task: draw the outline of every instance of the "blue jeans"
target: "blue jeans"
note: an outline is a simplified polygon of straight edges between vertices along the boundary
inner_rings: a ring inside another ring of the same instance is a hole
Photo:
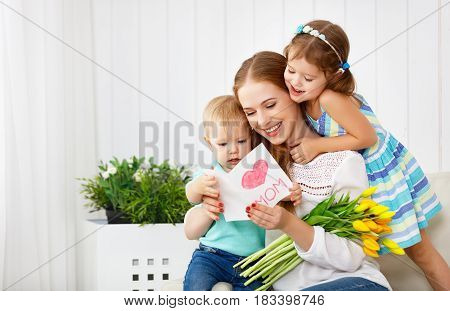
[[[387,291],[389,290],[385,287],[376,283],[360,277],[346,277],[342,278],[332,281],[316,285],[302,289],[302,291]]]
[[[233,268],[233,265],[245,258],[227,252],[216,248],[210,247],[200,244],[198,249],[194,251],[192,258],[187,270],[183,285],[183,291],[210,291],[215,284],[219,282],[225,282],[230,283],[235,291],[251,291],[263,285],[260,281],[256,280],[247,286],[243,284],[249,279],[239,276],[242,270]]]

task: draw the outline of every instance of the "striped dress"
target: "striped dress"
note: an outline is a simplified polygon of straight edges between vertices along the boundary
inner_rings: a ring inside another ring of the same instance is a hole
[[[387,206],[396,213],[391,222],[392,232],[389,237],[397,242],[403,249],[422,241],[419,230],[428,226],[428,222],[442,207],[435,193],[430,189],[430,185],[424,173],[411,153],[391,134],[382,127],[370,107],[361,95],[353,94],[360,103],[360,110],[367,118],[376,131],[379,140],[373,146],[360,151],[364,158],[370,186],[377,186],[377,192],[371,197],[379,203]],[[333,137],[345,134],[345,130],[322,109],[322,114],[318,120],[314,120],[311,116],[307,115],[308,123],[322,136]],[[379,253],[386,253],[387,249],[381,249]]]

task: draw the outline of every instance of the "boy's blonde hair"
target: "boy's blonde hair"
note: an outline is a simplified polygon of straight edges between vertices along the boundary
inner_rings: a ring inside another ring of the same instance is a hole
[[[250,126],[241,105],[235,96],[229,95],[225,95],[223,96],[219,96],[212,99],[205,108],[203,114],[203,124],[205,132],[205,139],[211,138],[211,133],[215,130],[217,130],[217,126],[221,126],[230,127],[234,129],[238,126],[246,126],[250,132]]]

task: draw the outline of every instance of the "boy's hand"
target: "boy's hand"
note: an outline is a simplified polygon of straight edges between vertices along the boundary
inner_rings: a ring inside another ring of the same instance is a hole
[[[320,153],[318,144],[319,140],[316,138],[311,138],[305,137],[298,145],[291,148],[290,151],[291,156],[294,161],[299,164],[303,164],[303,165],[308,163],[312,160]]]
[[[203,196],[202,205],[206,214],[212,219],[216,221],[219,220],[219,214],[224,212],[224,207],[223,203],[215,198],[210,197],[206,196]]]
[[[217,182],[215,177],[213,176],[205,175],[205,174],[201,176],[195,181],[196,192],[201,195],[203,196],[207,196],[213,198],[218,198],[219,196],[219,192],[217,188]]]
[[[293,187],[289,189],[291,193],[290,195],[290,199],[293,203],[295,207],[296,206],[300,205],[302,197],[302,191],[300,185],[297,183],[293,183]]]

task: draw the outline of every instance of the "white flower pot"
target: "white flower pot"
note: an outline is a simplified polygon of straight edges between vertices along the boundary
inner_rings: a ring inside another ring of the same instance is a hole
[[[83,271],[80,283],[80,289],[95,290],[160,290],[164,284],[176,279],[183,279],[193,252],[198,245],[198,241],[190,241],[184,236],[184,224],[160,224],[143,226],[128,224],[118,224],[110,225],[104,220],[87,220],[83,230],[84,236],[91,235],[83,242],[82,251],[82,261],[80,265]]]

